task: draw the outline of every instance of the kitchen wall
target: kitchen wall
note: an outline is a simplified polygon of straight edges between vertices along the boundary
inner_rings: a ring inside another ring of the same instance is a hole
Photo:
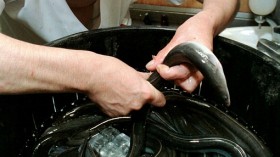
[[[130,8],[131,16],[133,20],[135,25],[140,25],[144,23],[146,25],[162,25],[163,21],[166,23],[165,20],[166,18],[168,20],[169,26],[177,26],[184,22],[187,19],[195,14],[201,10],[202,4],[196,0],[187,0],[181,5],[176,5],[172,4],[169,0],[137,0]],[[248,6],[248,0],[240,0],[241,4],[240,3],[240,8],[235,18],[228,27],[246,26],[253,25],[258,25],[254,20],[254,16],[250,10]],[[164,21],[163,19],[164,16]]]
[[[175,5],[170,3],[169,0],[137,0],[137,2],[135,3],[142,4],[147,4],[151,5],[166,6],[178,7],[187,8],[201,8],[202,5],[196,0],[185,0],[185,1],[182,5],[178,6]],[[248,0],[241,0],[240,3],[241,1],[240,10],[238,11],[243,12],[250,12],[250,10],[248,6]]]

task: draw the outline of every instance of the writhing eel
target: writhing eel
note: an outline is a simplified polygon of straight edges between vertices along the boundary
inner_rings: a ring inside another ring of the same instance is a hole
[[[186,63],[192,64],[195,67],[203,74],[205,80],[212,86],[213,90],[216,94],[216,101],[225,105],[228,106],[230,105],[230,97],[225,76],[223,70],[222,65],[213,53],[208,48],[203,45],[196,42],[187,42],[180,44],[173,48],[164,59],[163,64],[164,64],[170,67],[173,66]],[[161,84],[163,80],[160,76],[158,72],[154,72],[149,78],[148,81],[152,84],[157,88],[160,88]]]
[[[222,104],[229,106],[230,104],[230,98],[228,90],[226,81],[222,67],[220,63],[214,54],[208,49],[204,46],[198,43],[192,42],[189,42],[180,44],[172,49],[164,59],[163,64],[166,64],[168,66],[173,66],[186,63],[192,64],[194,66],[203,74],[204,78],[213,88],[213,92],[215,92],[217,96],[217,101]],[[146,130],[146,124],[147,116],[149,115],[150,107],[149,105],[145,105],[140,111],[137,111],[131,115],[131,119],[133,121],[133,126],[131,138],[131,145],[128,157],[140,156],[145,142]],[[49,135],[47,135],[40,140],[38,144],[33,153],[33,156],[37,156],[41,154],[47,154],[48,147],[54,142],[72,135],[74,130],[78,133],[83,130],[76,130],[70,127],[59,129],[61,132],[57,131],[53,132]],[[161,83],[163,80],[157,72],[155,72],[150,76],[151,77],[147,80],[157,88],[162,87]],[[129,117],[121,117],[114,119],[110,119],[100,124],[100,126],[107,125],[111,122],[122,121],[129,121],[130,119]],[[170,132],[163,136],[169,139],[177,139],[184,144],[189,143],[184,140],[179,140],[180,138],[176,136],[170,137],[168,135],[172,135]],[[83,126],[85,130],[90,130],[90,124],[87,123],[83,124],[78,125],[81,129]],[[204,144],[212,141],[216,139],[207,139]],[[227,140],[219,140],[223,143],[216,142],[214,143],[225,144],[223,142]],[[167,131],[164,128],[160,128],[161,132]],[[233,146],[230,142],[226,142],[229,146]],[[242,154],[235,153],[241,156],[247,156],[242,153]],[[80,156],[83,156],[83,150],[80,154]]]
[[[226,80],[221,63],[219,61],[216,57],[208,48],[203,45],[196,42],[186,42],[178,45],[173,48],[164,59],[163,64],[164,64],[170,67],[173,66],[186,63],[192,64],[194,66],[202,73],[205,79],[212,87],[217,97],[217,102],[224,104],[228,106],[230,105],[230,98]],[[149,113],[149,107],[145,106],[139,111],[135,112],[136,113],[131,115],[134,122],[133,129],[133,134],[131,142],[130,154],[129,157],[138,156],[140,155],[142,146],[144,142],[145,137],[145,133],[146,117]],[[163,79],[161,77],[158,72],[154,71],[148,79],[148,80],[152,85],[159,89],[162,87],[162,83]]]

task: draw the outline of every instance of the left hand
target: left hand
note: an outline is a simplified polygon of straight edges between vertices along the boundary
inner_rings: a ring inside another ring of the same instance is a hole
[[[151,71],[157,70],[162,77],[167,80],[174,80],[176,85],[178,85],[188,92],[193,92],[203,79],[203,75],[194,66],[189,64],[179,65],[171,67],[161,64],[168,53],[172,48],[181,43],[191,41],[195,41],[201,43],[207,47],[211,50],[213,49],[214,30],[209,23],[211,23],[208,16],[202,10],[201,12],[192,17],[185,22],[177,29],[175,34],[169,43],[155,56],[153,58],[146,66],[147,69]]]

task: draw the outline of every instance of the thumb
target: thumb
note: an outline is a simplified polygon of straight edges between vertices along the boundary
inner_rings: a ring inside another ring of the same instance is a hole
[[[161,50],[160,50],[156,56],[152,56],[152,60],[146,64],[146,68],[151,71],[154,71],[156,69],[157,65],[162,63],[164,59],[171,49],[176,46],[173,42],[168,44]]]

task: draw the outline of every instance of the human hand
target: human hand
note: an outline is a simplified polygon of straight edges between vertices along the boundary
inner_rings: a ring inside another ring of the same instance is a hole
[[[103,111],[110,116],[128,115],[131,110],[138,110],[146,103],[156,106],[163,106],[165,103],[165,98],[163,94],[155,88],[147,81],[148,73],[140,73],[135,70],[116,58],[95,53],[91,51],[75,50],[37,45],[22,42],[0,34],[0,49],[2,50],[0,54],[0,69],[0,84],[3,88],[0,89],[0,93],[4,94],[27,93],[64,92],[77,92],[86,94],[90,99],[99,104]],[[16,49],[10,49],[15,45]],[[18,60],[20,61],[16,64],[13,63]]]
[[[202,11],[188,20],[180,26],[178,28],[175,34],[169,43],[155,56],[153,58],[146,66],[147,69],[151,71],[157,70],[162,77],[167,80],[174,80],[174,82],[185,90],[192,93],[202,80],[203,76],[200,71],[197,70],[193,65],[189,64],[184,64],[171,67],[161,64],[169,51],[177,45],[181,43],[191,41],[195,41],[204,45],[211,50],[213,49],[212,45],[213,45],[214,30],[209,23],[211,22],[205,13]]]
[[[92,73],[92,78],[88,87],[87,94],[89,98],[96,102],[100,105],[101,109],[105,113],[110,116],[118,116],[125,115],[129,114],[131,110],[139,110],[144,104],[148,103],[159,107],[165,105],[165,99],[163,94],[155,88],[146,80],[149,75],[146,73],[141,73],[130,67],[119,60],[112,57],[99,55],[99,59],[101,60],[100,65],[97,70]]]

